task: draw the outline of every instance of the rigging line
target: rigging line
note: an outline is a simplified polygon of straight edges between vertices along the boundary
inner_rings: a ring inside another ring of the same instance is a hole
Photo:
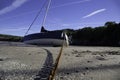
[[[61,55],[62,57],[63,50],[65,46],[65,41],[66,41],[64,36],[64,39],[62,43],[61,48],[55,62],[55,65],[52,70],[49,76],[49,79],[47,80],[54,80],[54,77],[58,68],[60,61]],[[66,47],[67,47],[67,46],[66,45]]]
[[[40,14],[47,1],[48,0],[46,0],[39,11],[38,12],[34,19],[30,25],[24,36],[26,36],[29,31],[36,20]]]
[[[48,12],[48,11],[50,7],[51,1],[53,0],[49,0],[47,8],[46,7],[46,12],[43,19],[42,26],[44,26],[46,19]]]

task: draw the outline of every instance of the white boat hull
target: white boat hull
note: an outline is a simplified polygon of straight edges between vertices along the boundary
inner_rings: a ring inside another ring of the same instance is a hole
[[[64,44],[65,45],[67,46],[68,44],[69,43],[63,40],[57,39],[36,39],[32,40],[24,41],[24,43],[29,44],[42,45],[48,45],[59,46]],[[65,43],[63,43],[63,42],[64,42]]]

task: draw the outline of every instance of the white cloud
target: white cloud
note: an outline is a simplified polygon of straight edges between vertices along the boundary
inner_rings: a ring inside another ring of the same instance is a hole
[[[104,8],[102,9],[100,9],[93,12],[83,17],[83,18],[87,18],[99,13],[105,11],[107,9]]]
[[[9,28],[5,29],[1,29],[0,33],[3,34],[16,35],[20,36],[24,36],[24,35],[27,30],[27,28]]]
[[[66,3],[58,6],[52,7],[55,8],[60,7],[67,6],[75,4],[77,4],[90,1],[92,0],[83,0],[81,1],[72,2]]]
[[[70,24],[62,24],[62,26],[70,26]]]
[[[6,7],[1,10],[0,11],[0,15],[4,14],[13,10],[19,7],[27,1],[29,0],[15,0],[11,5]]]
[[[0,31],[4,32],[11,31],[17,31],[15,32],[23,30],[27,30],[27,28],[10,28],[8,29],[4,29]]]

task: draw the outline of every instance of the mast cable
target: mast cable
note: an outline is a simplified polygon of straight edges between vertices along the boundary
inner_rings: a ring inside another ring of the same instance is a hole
[[[43,19],[42,26],[44,26],[46,19],[48,12],[48,11],[50,7],[51,1],[53,0],[49,0],[47,8],[46,7],[46,12]]]
[[[46,0],[39,11],[38,12],[34,19],[27,30],[24,36],[26,36],[29,31],[36,20],[40,14],[47,1],[48,0]]]

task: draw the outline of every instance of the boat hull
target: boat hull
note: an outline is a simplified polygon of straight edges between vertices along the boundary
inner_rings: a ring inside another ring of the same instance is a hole
[[[62,32],[47,32],[45,33],[38,33],[32,34],[25,36],[23,40],[24,42],[24,43],[28,44],[37,45],[46,45],[59,46],[63,45],[63,44],[67,46],[68,44],[67,34],[65,37],[64,37]]]
[[[56,39],[36,39],[32,40],[25,41],[23,42],[27,44],[40,45],[50,45],[57,46],[62,45],[64,40]]]

